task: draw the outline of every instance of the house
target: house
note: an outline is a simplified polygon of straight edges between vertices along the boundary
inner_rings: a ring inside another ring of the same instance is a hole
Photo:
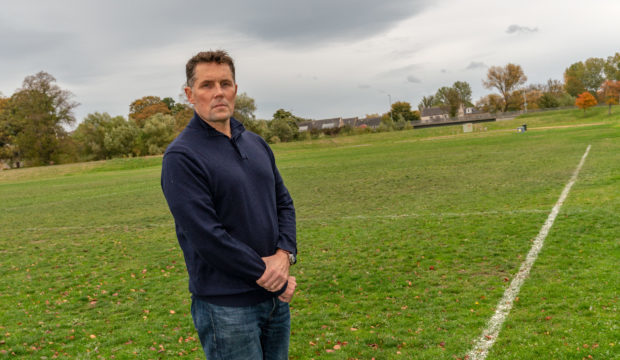
[[[308,121],[303,121],[298,124],[298,128],[300,132],[308,131],[312,129],[312,121],[310,120],[306,120]]]
[[[448,120],[450,118],[448,113],[443,109],[439,107],[432,107],[428,108],[423,108],[421,111],[421,122],[442,121]]]
[[[357,126],[358,118],[356,117],[352,117],[354,118],[348,118],[342,119],[342,126],[347,126],[352,127],[352,128]]]
[[[381,123],[381,117],[372,117],[370,118],[358,119],[356,127],[368,128],[372,128],[374,129],[379,127]]]
[[[334,118],[318,120],[313,121],[313,129],[317,129],[322,130],[326,129],[339,128],[341,127],[342,118],[338,117],[339,118]]]

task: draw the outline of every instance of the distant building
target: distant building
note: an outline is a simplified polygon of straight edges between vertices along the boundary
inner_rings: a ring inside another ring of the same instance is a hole
[[[440,121],[444,121],[450,118],[448,113],[443,109],[439,107],[431,107],[429,108],[423,108],[421,111],[421,121],[423,122]]]
[[[358,119],[356,127],[368,128],[372,128],[373,129],[378,128],[381,123],[381,117],[372,117],[370,118]]]

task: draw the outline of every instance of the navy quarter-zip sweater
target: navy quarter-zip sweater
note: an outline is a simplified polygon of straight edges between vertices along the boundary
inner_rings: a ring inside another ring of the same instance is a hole
[[[192,294],[212,303],[229,306],[248,306],[276,296],[284,290],[272,294],[255,283],[265,271],[265,265],[261,257],[274,255],[278,248],[297,254],[295,215],[293,202],[276,167],[274,155],[265,141],[259,136],[245,129],[239,121],[231,118],[231,139],[219,132],[205,122],[195,113],[189,124],[169,146],[164,154],[161,181],[163,192],[175,221],[177,237],[183,252],[189,276],[189,289]]]

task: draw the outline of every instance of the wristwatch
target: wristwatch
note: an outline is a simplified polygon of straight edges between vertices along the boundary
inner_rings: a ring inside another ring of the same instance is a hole
[[[291,253],[288,253],[289,261],[290,265],[292,265],[296,264],[297,260],[295,254]]]
[[[291,265],[292,265],[296,264],[297,260],[295,254],[292,253],[286,250],[278,248],[278,250],[280,250],[284,252],[288,255],[289,263]]]

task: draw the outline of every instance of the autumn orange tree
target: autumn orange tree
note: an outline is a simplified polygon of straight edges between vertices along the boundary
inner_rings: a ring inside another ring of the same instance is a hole
[[[145,96],[141,98],[134,101],[130,104],[130,109],[129,118],[135,122],[140,128],[144,127],[147,118],[159,113],[162,114],[170,114],[170,110],[167,104],[160,98],[156,96]]]
[[[584,110],[584,114],[586,110],[586,109],[593,106],[597,105],[597,101],[595,97],[590,93],[586,91],[578,95],[578,96],[575,102],[575,105],[580,108]]]
[[[612,105],[618,104],[620,93],[620,81],[616,80],[606,80],[602,85],[599,91],[599,96],[608,106],[608,115],[611,115],[611,109]]]

